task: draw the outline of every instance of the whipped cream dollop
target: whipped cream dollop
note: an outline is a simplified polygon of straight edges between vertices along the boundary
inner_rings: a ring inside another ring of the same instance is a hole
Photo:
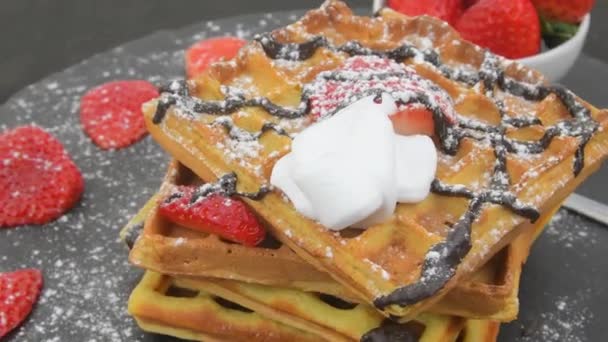
[[[271,175],[271,184],[283,191],[300,213],[332,230],[339,230],[349,227],[362,228],[385,221],[391,217],[398,202],[419,202],[427,196],[436,171],[437,155],[433,141],[426,135],[403,136],[395,133],[389,116],[398,110],[393,97],[385,92],[380,100],[374,95],[360,99],[329,117],[307,128],[294,139],[289,153],[276,162]]]

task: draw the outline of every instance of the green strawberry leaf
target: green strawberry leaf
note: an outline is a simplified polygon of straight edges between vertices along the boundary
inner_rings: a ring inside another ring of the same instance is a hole
[[[578,31],[579,25],[546,19],[541,17],[541,26],[542,36],[547,46],[551,48],[555,47],[563,43],[573,37]]]

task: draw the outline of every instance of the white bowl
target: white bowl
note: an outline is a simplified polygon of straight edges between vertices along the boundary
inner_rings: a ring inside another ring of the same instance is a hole
[[[517,61],[541,72],[552,82],[558,81],[565,76],[572,67],[581,52],[587,35],[589,30],[590,22],[590,16],[588,13],[584,18],[575,36],[555,48],[551,49],[530,57],[519,59]]]

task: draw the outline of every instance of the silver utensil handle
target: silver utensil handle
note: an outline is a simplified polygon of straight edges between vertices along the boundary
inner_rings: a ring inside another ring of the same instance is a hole
[[[595,220],[608,226],[608,205],[606,205],[591,199],[575,193],[572,193],[566,200],[563,205],[565,207],[587,217]]]
[[[386,6],[386,0],[373,0],[372,11],[373,14],[377,13],[379,10]]]

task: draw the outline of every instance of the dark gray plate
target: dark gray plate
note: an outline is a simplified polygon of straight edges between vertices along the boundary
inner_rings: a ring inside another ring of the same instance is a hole
[[[149,137],[129,148],[113,152],[101,151],[84,136],[79,125],[78,112],[79,98],[88,88],[109,80],[132,78],[144,78],[158,83],[182,75],[182,49],[204,37],[229,34],[250,38],[252,34],[270,29],[294,20],[296,12],[243,16],[202,23],[177,31],[162,31],[91,58],[28,87],[15,95],[0,108],[0,130],[33,122],[49,130],[61,140],[83,172],[86,182],[86,189],[82,201],[64,217],[43,227],[31,226],[0,231],[0,272],[25,267],[37,267],[45,272],[45,287],[41,300],[26,323],[9,337],[8,341],[167,341],[171,339],[141,332],[126,312],[126,300],[142,272],[127,264],[127,251],[118,241],[117,235],[120,228],[157,189],[168,158]],[[536,244],[525,270],[521,287],[521,312],[519,320],[503,327],[501,341],[596,341],[608,336],[601,318],[608,314],[608,259],[605,247],[608,243],[608,229],[569,212],[562,211]],[[596,85],[588,80],[608,80],[608,66],[583,56],[565,83],[596,104],[606,107],[608,99]],[[607,173],[605,168],[602,174],[586,184],[586,189],[598,199],[608,202]]]

